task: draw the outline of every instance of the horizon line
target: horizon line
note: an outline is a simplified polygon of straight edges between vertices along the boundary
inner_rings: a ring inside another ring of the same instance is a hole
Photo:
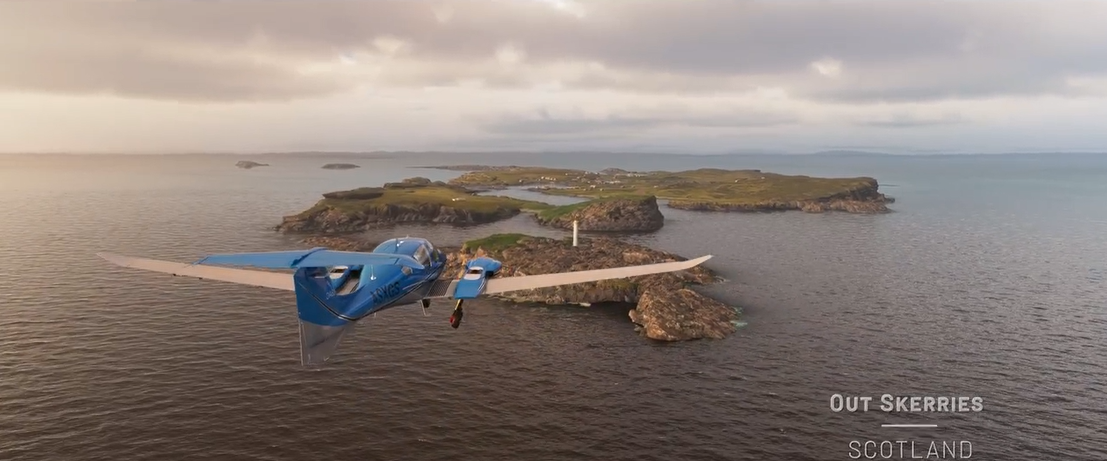
[[[760,150],[707,153],[685,152],[599,150],[561,150],[539,151],[505,150],[376,150],[358,151],[336,150],[273,151],[265,152],[192,152],[187,151],[165,152],[66,152],[62,151],[46,152],[36,152],[0,151],[0,155],[8,156],[23,155],[49,155],[88,156],[103,155],[150,156],[185,155],[231,156],[302,155],[340,155],[359,156],[411,154],[420,155],[431,155],[438,154],[461,155],[475,154],[486,155],[541,155],[558,154],[581,155],[638,155],[714,157],[723,156],[811,156],[819,155],[834,156],[858,155],[877,156],[994,156],[1017,155],[1102,155],[1107,154],[1107,148],[1100,150],[1051,150],[996,152],[958,151],[938,151],[892,152],[876,150],[832,149],[803,152],[795,152]]]

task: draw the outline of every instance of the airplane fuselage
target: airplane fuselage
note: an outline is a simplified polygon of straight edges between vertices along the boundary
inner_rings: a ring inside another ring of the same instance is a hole
[[[416,268],[401,264],[384,262],[370,265],[340,266],[328,268],[303,268],[295,274],[296,283],[306,288],[304,294],[323,306],[340,320],[355,321],[374,313],[391,308],[419,302],[424,299],[445,268],[446,256],[428,241],[420,238],[400,238],[385,241],[372,251],[377,254],[395,254],[400,257],[411,257],[424,267]]]

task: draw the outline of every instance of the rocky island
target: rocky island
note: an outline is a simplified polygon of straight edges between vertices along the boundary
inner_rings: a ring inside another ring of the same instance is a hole
[[[574,304],[588,305],[604,303],[635,304],[627,313],[638,331],[648,338],[665,341],[676,341],[706,338],[722,338],[734,332],[739,316],[735,308],[697,293],[688,286],[716,283],[720,279],[707,268],[699,266],[687,271],[505,293],[496,297],[502,300],[519,303]],[[498,259],[504,264],[501,274],[508,276],[534,275],[571,270],[597,269],[631,265],[686,260],[680,256],[611,238],[580,239],[579,246],[573,247],[571,241],[530,236],[522,234],[498,234],[468,242],[458,249],[442,248],[448,255],[447,275],[459,274],[469,259],[483,255]],[[376,246],[375,242],[361,241],[351,237],[313,237],[303,240],[304,244],[348,251],[369,251]]]
[[[268,164],[251,161],[238,161],[235,166],[239,168],[245,169],[249,169],[257,167],[264,167],[269,166]]]
[[[535,167],[462,165],[458,166],[426,167],[468,171],[448,182],[411,177],[401,182],[323,194],[323,198],[306,211],[284,218],[277,231],[315,234],[302,243],[349,251],[370,251],[378,244],[339,234],[358,232],[382,225],[405,223],[481,224],[508,218],[531,211],[539,224],[570,230],[575,220],[582,231],[656,231],[665,223],[657,201],[666,200],[671,208],[710,211],[762,211],[801,210],[811,212],[838,210],[854,213],[885,213],[893,199],[882,194],[874,178],[823,178],[783,175],[753,170],[700,169],[677,172],[634,172],[613,167],[599,172]],[[588,305],[606,303],[633,304],[627,315],[645,337],[665,341],[724,337],[736,330],[738,310],[699,293],[691,288],[716,282],[719,277],[703,266],[686,271],[504,293],[495,297],[509,302]],[[502,276],[521,276],[682,260],[686,258],[610,237],[583,238],[577,247],[568,239],[554,239],[517,234],[499,234],[466,242],[461,248],[443,248],[448,254],[448,275],[460,274],[467,260],[484,254],[503,262]],[[477,195],[482,191],[520,186],[549,195],[565,195],[589,199],[581,203],[561,206],[494,195]]]
[[[576,204],[553,207],[536,213],[535,217],[540,224],[563,229],[572,229],[574,220],[578,223],[578,230],[588,232],[650,232],[660,230],[664,224],[664,217],[660,211],[656,197],[652,196],[620,196],[600,198]]]
[[[341,170],[360,168],[360,166],[358,165],[346,163],[329,163],[331,164],[326,164],[321,167],[322,169]]]
[[[369,187],[323,194],[323,199],[307,210],[292,216],[286,216],[276,229],[283,232],[328,234],[358,232],[383,225],[401,223],[427,223],[478,224],[492,222],[512,217],[524,210],[543,210],[549,208],[547,204],[505,197],[476,195],[477,191],[440,182],[432,182],[426,178],[410,178],[398,183],[388,183],[381,187]]]
[[[523,186],[545,194],[596,198],[632,195],[652,195],[668,201],[668,207],[699,211],[768,211],[801,210],[809,212],[842,211],[853,213],[888,213],[887,205],[895,200],[879,192],[878,180],[870,177],[840,178],[825,178],[797,175],[784,175],[753,170],[728,170],[708,168],[675,172],[631,172],[619,169],[609,169],[599,172],[539,167],[496,167],[471,171],[449,182],[455,185],[500,188]]]

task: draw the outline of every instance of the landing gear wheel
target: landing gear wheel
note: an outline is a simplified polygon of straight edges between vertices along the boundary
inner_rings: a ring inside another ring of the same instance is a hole
[[[451,326],[455,329],[459,328],[463,315],[463,307],[462,309],[463,299],[458,299],[457,303],[453,312],[450,317],[450,322]]]

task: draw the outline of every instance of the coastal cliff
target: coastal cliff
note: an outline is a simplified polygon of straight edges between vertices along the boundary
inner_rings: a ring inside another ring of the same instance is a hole
[[[664,341],[678,341],[705,338],[721,338],[733,332],[739,317],[736,309],[686,288],[691,285],[706,285],[720,280],[713,272],[701,265],[691,270],[505,293],[492,296],[505,301],[520,303],[573,304],[625,303],[638,305],[627,313],[640,333],[649,338]],[[611,238],[581,239],[579,246],[573,247],[570,241],[516,234],[498,234],[467,242],[460,248],[439,248],[448,254],[446,276],[458,276],[469,259],[486,255],[502,261],[501,277],[520,276],[686,260],[684,257]],[[377,243],[346,237],[313,236],[302,241],[307,246],[322,246],[343,251],[370,251]]]
[[[636,197],[632,196],[593,200],[576,204],[556,207],[536,213],[535,218],[540,224],[561,229],[572,229],[574,221],[578,221],[578,230],[589,232],[652,232],[661,229],[664,224],[664,217],[660,210],[655,196]]]
[[[328,234],[358,232],[380,226],[401,223],[445,223],[458,225],[488,223],[512,217],[529,207],[543,209],[549,205],[506,197],[490,196],[479,196],[469,189],[438,182],[433,183],[425,178],[409,178],[403,182],[386,184],[382,187],[369,187],[323,194],[323,199],[310,208],[298,214],[284,217],[275,230],[290,233],[307,233]]]

